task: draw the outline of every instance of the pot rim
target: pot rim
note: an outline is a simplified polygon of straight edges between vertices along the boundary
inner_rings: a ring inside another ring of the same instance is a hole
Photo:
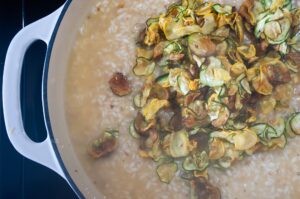
[[[54,137],[53,131],[52,131],[50,118],[48,104],[48,93],[47,89],[48,83],[48,75],[51,57],[52,52],[55,41],[59,28],[64,17],[72,1],[73,0],[67,0],[57,21],[53,32],[46,52],[45,61],[43,72],[42,83],[42,93],[43,107],[45,120],[45,124],[48,130],[49,135],[51,140],[55,140]],[[58,149],[57,144],[53,141],[51,143],[58,161],[65,175],[66,179],[78,198],[85,198],[81,191],[79,189],[76,184],[73,180],[66,167]]]

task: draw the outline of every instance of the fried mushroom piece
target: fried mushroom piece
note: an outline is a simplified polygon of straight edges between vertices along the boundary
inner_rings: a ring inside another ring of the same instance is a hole
[[[197,150],[199,151],[203,151],[208,149],[208,148],[209,135],[206,133],[199,132],[201,133],[197,133],[193,135],[192,135],[189,137],[191,141],[195,142],[197,145]]]
[[[221,195],[219,189],[210,184],[206,179],[201,177],[202,178],[195,178],[195,179],[191,181],[191,199],[221,199]]]
[[[90,144],[88,151],[89,154],[92,158],[97,159],[105,156],[109,154],[114,151],[117,147],[117,143],[118,131],[114,130],[109,130],[111,131],[106,131],[98,138],[93,140]]]
[[[182,116],[180,112],[178,111],[180,110],[175,110],[175,114],[173,116],[170,121],[170,125],[169,123],[171,129],[175,131],[180,131],[178,130],[182,129],[183,125],[182,124]]]
[[[130,88],[129,82],[126,76],[119,72],[115,72],[109,82],[110,87],[112,91],[115,95],[120,96],[120,97],[125,96],[131,93],[132,91],[131,86]]]
[[[300,53],[298,52],[290,52],[287,56],[287,58],[293,61],[298,67],[299,69],[300,63]]]
[[[279,61],[274,64],[267,65],[262,67],[263,72],[265,73],[267,77],[270,82],[271,83],[276,85],[284,83],[288,83],[291,79],[290,73],[289,70],[282,62]]]

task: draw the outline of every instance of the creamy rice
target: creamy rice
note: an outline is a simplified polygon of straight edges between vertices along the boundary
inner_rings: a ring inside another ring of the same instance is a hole
[[[132,97],[138,90],[143,83],[133,76],[131,70],[135,57],[135,39],[147,18],[164,11],[165,7],[175,1],[169,0],[153,0],[149,1],[135,0],[118,0],[112,1],[102,0],[94,8],[80,29],[72,53],[70,60],[67,80],[66,109],[71,138],[78,157],[90,178],[107,198],[116,199],[132,199],[149,198],[162,199],[166,198],[179,199],[188,198],[188,184],[178,177],[168,185],[160,182],[155,172],[156,166],[152,161],[140,158],[137,153],[138,142],[131,138],[128,132],[128,127],[136,113],[132,104]],[[246,158],[225,172],[214,169],[209,169],[210,181],[221,189],[223,199],[284,199],[300,199],[300,137],[288,141],[287,147],[283,151],[279,150],[271,152],[258,154]],[[96,137],[108,127],[120,130],[119,146],[112,156],[94,161],[88,156],[86,150],[89,141]],[[121,72],[127,75],[133,85],[134,91],[132,95],[121,98],[114,96],[108,87],[108,81],[114,72]],[[300,87],[294,89],[295,95],[291,106],[299,112],[300,98]]]

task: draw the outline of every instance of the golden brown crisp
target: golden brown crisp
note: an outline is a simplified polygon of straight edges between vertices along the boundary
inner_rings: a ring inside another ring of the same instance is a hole
[[[129,82],[126,76],[119,72],[116,73],[115,72],[109,82],[110,87],[112,91],[115,95],[120,96],[120,97],[125,96],[131,93],[132,91],[131,87],[130,86]]]

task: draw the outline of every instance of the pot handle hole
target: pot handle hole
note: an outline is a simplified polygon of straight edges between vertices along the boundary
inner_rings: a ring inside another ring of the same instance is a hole
[[[21,112],[20,91],[21,74],[24,56],[29,46],[34,42],[38,40],[44,41],[48,46],[50,42],[52,35],[61,13],[64,7],[64,5],[51,14],[25,27],[14,37],[9,46],[6,56],[3,75],[3,106],[4,118],[8,137],[14,148],[23,156],[47,167],[51,169],[66,179],[65,175],[56,156],[52,143],[53,142],[48,133],[47,137],[43,142],[39,143],[32,141],[27,135],[24,129]]]

